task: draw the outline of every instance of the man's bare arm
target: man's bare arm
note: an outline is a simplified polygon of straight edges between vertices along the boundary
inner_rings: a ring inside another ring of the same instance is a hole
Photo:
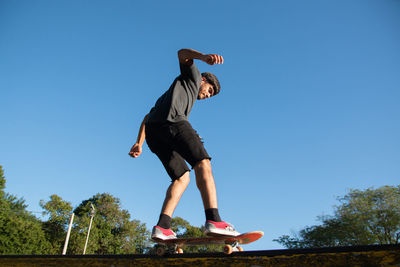
[[[204,54],[195,50],[191,49],[182,49],[178,51],[178,56],[180,64],[191,65],[193,64],[193,60],[196,59],[201,60],[210,65],[221,64],[223,64],[223,57],[219,55],[215,54]]]
[[[134,158],[136,158],[141,154],[142,150],[142,146],[144,142],[145,138],[145,121],[147,120],[148,114],[144,117],[144,118],[141,124],[138,135],[136,143],[133,145],[129,153],[130,156]]]

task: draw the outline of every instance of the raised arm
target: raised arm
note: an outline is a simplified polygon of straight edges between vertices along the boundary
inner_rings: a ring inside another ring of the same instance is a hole
[[[136,143],[133,145],[129,153],[130,156],[134,158],[136,158],[141,154],[142,150],[142,146],[144,142],[145,138],[145,122],[148,116],[148,113],[144,118],[140,126],[140,127]]]
[[[219,55],[215,54],[204,54],[195,50],[191,49],[182,49],[178,51],[178,56],[180,64],[191,65],[193,64],[193,60],[196,59],[201,60],[210,65],[221,64],[223,64],[223,57]]]

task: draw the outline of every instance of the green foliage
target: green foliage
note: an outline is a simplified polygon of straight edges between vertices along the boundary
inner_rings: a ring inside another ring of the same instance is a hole
[[[43,227],[47,240],[50,242],[51,246],[49,253],[52,254],[61,254],[64,245],[66,234],[67,229],[72,210],[72,207],[70,203],[65,201],[60,197],[56,195],[51,195],[49,201],[45,202],[42,200],[40,201],[40,205],[44,210],[43,215],[48,215],[48,220],[43,223]]]
[[[95,208],[95,215],[93,221],[87,248],[86,254],[122,254],[143,253],[146,247],[146,241],[148,240],[149,234],[144,224],[137,220],[130,220],[130,215],[128,211],[121,209],[120,203],[119,199],[114,197],[106,193],[98,194],[89,199],[82,202],[75,210],[75,220],[68,252],[74,254],[82,254],[90,222],[91,210],[91,203]]]
[[[288,235],[284,235],[275,240],[273,240],[289,248],[323,247],[380,244],[398,244],[400,240],[400,186],[395,187],[386,186],[376,189],[371,188],[364,191],[356,190],[352,190],[346,195],[338,199],[341,205],[336,207],[334,216],[330,216],[318,217],[322,224],[304,228],[297,234],[292,237]]]
[[[27,206],[23,199],[4,192],[5,184],[4,171],[0,165],[0,254],[61,254],[65,239],[70,216],[73,208],[70,203],[55,195],[51,195],[48,201],[41,200],[40,204],[43,209],[43,213],[48,219],[42,222],[26,210]],[[108,194],[98,194],[82,202],[75,210],[75,219],[68,249],[68,254],[82,254],[91,215],[91,203],[95,206],[96,210],[87,248],[87,254],[118,254],[141,253],[145,251],[149,233],[146,228],[139,220],[131,220],[128,211],[122,210],[118,199]]]
[[[49,217],[49,222],[53,222],[58,223],[62,225],[64,225],[68,224],[71,212],[72,212],[72,207],[70,203],[66,201],[64,201],[60,196],[54,194],[50,196],[50,200],[48,202],[44,202],[43,200],[40,201],[40,205],[44,210],[43,215],[48,215]]]
[[[0,212],[0,254],[47,254],[50,246],[46,239],[39,220],[32,216],[27,214],[16,213],[16,212],[9,209],[7,213],[3,211],[4,206],[1,206],[2,210]]]
[[[349,194],[339,199],[342,204],[336,211],[336,216],[342,218],[349,223],[349,228],[361,237],[375,244],[395,244],[399,242],[400,226],[400,186],[395,187],[387,186],[376,189],[368,189],[365,191],[355,190],[351,190]]]
[[[6,182],[3,169],[1,165],[0,166],[0,192],[4,192],[3,191],[5,188],[5,182]],[[1,195],[0,195],[1,197],[3,196]]]
[[[41,222],[29,212],[26,209],[25,201],[21,198],[16,197],[3,191],[5,187],[5,176],[1,165],[0,167],[0,188],[1,193],[0,200],[0,254],[46,254],[49,250],[50,246],[46,239],[43,231]]]

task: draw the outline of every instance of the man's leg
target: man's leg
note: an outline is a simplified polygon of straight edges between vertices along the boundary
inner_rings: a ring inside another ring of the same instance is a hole
[[[171,222],[173,213],[183,193],[187,187],[189,183],[189,171],[187,171],[178,179],[173,181],[169,187],[166,194],[159,220],[157,226],[153,227],[152,238],[159,239],[167,239],[176,238],[176,234],[171,230]]]
[[[221,220],[218,209],[216,188],[214,179],[211,168],[211,163],[209,159],[203,159],[195,165],[196,182],[201,194],[205,211],[206,217],[205,232],[210,235],[236,236],[240,234],[235,230],[233,226]]]
[[[172,218],[172,215],[180,200],[183,193],[186,189],[188,185],[190,180],[189,176],[189,172],[187,171],[178,179],[173,181],[169,187],[166,194],[162,209],[161,214],[164,214]]]
[[[211,163],[209,159],[203,159],[194,166],[195,173],[196,177],[196,182],[197,186],[200,191],[202,197],[204,208],[205,210],[210,209],[218,209],[217,198],[217,194],[213,174],[212,175]]]

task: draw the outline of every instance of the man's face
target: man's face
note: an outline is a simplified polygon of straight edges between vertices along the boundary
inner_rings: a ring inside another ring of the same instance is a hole
[[[209,98],[214,95],[214,89],[212,85],[208,83],[203,80],[200,85],[200,88],[199,93],[197,99],[199,99],[200,100]]]

